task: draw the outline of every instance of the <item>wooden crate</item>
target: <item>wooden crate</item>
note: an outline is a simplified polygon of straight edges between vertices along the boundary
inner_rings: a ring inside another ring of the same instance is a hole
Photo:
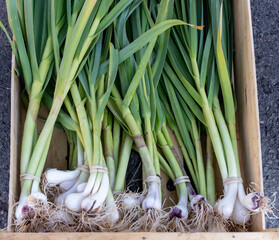
[[[243,173],[245,186],[253,181],[258,187],[257,191],[263,191],[262,165],[261,154],[259,120],[255,63],[251,17],[250,4],[250,0],[234,0],[235,47],[234,66],[234,74],[238,107],[237,113],[238,131],[238,137],[240,160],[243,167]],[[250,232],[244,233],[124,233],[24,233],[15,233],[11,231],[13,210],[13,206],[19,195],[19,162],[21,138],[24,115],[25,114],[20,100],[20,82],[14,72],[15,60],[13,55],[12,62],[11,97],[11,144],[10,167],[10,181],[8,227],[8,231],[4,232],[0,232],[0,239],[59,239],[64,240],[73,238],[80,239],[88,239],[92,238],[105,239],[163,239],[212,239],[216,240],[225,238],[232,239],[279,239],[279,234],[278,229],[265,230],[265,222],[263,214],[258,214],[255,218],[251,227]],[[56,129],[53,136],[50,150],[47,162],[47,167],[55,167],[59,168],[65,166],[67,152],[66,139],[62,131]]]

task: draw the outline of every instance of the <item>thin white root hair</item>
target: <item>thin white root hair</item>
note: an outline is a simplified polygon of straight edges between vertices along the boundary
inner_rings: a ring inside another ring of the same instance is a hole
[[[259,210],[264,213],[267,217],[269,219],[279,219],[279,216],[276,215],[274,211],[279,212],[279,210],[275,207],[277,196],[277,192],[274,192],[271,196],[271,198],[265,196],[263,192],[259,192],[260,193],[259,200]],[[247,189],[247,193],[249,193],[258,192],[257,189],[259,189],[259,187],[256,183],[252,182]],[[251,215],[258,214],[252,212]],[[273,198],[273,200],[270,199]]]
[[[214,213],[213,207],[206,201],[202,201],[202,200],[195,205],[195,209],[191,208],[191,209],[189,212],[188,225],[191,230],[192,231],[197,232],[195,231],[202,232],[207,231],[208,229],[208,222],[210,218]]]
[[[164,220],[168,214],[164,210],[152,209],[148,209],[146,210],[142,210],[141,213],[141,217],[131,225],[127,231],[136,232],[167,232],[168,228],[169,227],[164,224]]]
[[[208,227],[207,232],[228,232],[229,230],[230,222],[231,221],[221,216],[215,212],[214,213],[214,214],[209,216],[208,223]]]

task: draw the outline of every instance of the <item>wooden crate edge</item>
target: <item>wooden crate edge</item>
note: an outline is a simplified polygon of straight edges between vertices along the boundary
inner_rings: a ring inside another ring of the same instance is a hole
[[[93,234],[95,239],[125,240],[129,239],[142,240],[158,240],[156,239],[165,240],[173,239],[176,240],[180,240],[184,239],[193,240],[205,239],[210,240],[236,239],[265,239],[275,240],[279,239],[279,234],[278,229],[274,229],[275,231],[254,232],[238,233],[175,233],[124,233],[126,232],[119,233],[12,233],[0,232],[0,239],[11,240],[9,239],[20,240],[26,238],[30,240],[41,240],[39,239],[50,240],[56,239],[63,240],[67,240],[75,238],[82,240],[92,239]]]

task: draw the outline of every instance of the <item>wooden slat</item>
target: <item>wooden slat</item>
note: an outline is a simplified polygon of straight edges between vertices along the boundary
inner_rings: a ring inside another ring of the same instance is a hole
[[[0,239],[11,240],[20,240],[24,239],[33,240],[55,240],[53,239],[66,240],[76,239],[83,240],[91,239],[110,240],[126,240],[130,239],[137,240],[168,240],[172,239],[179,240],[204,240],[202,239],[211,240],[236,239],[259,240],[257,239],[274,240],[279,240],[279,232],[264,232],[242,233],[128,233],[122,232],[124,233],[20,233],[0,233]]]
[[[18,179],[19,173],[19,163],[17,160],[19,157],[20,149],[20,145],[19,141],[20,137],[20,110],[19,112],[20,106],[20,91],[19,93],[20,85],[19,80],[16,75],[14,71],[15,67],[15,57],[13,53],[12,57],[11,68],[11,111],[10,144],[10,170],[9,193],[9,198],[8,221],[8,230],[11,231],[12,217],[13,207],[16,199],[18,199],[19,187],[19,183]]]
[[[252,182],[256,183],[258,189],[256,190],[263,192],[262,162],[261,153],[259,118],[256,75],[254,51],[250,4],[250,0],[234,0],[234,27],[235,41],[234,70],[236,87],[237,105],[238,128],[240,145],[241,147],[239,152],[240,158],[244,171],[244,181],[246,186]],[[255,231],[263,230],[265,227],[264,218],[263,214],[258,214],[253,223],[251,230]]]

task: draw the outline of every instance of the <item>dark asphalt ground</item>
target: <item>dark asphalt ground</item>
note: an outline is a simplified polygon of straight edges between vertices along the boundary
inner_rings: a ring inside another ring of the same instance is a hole
[[[275,192],[279,192],[279,109],[279,41],[279,0],[253,0],[251,3],[255,50],[257,74],[258,91],[260,118],[261,137],[262,149],[263,167],[265,194],[270,197]],[[10,121],[10,99],[11,49],[3,31],[0,31],[0,228],[5,228],[7,221],[9,181]],[[4,0],[0,0],[0,19],[6,27],[8,25],[5,2]],[[279,228],[279,220],[267,219],[267,228]],[[279,200],[275,205],[279,210]]]

